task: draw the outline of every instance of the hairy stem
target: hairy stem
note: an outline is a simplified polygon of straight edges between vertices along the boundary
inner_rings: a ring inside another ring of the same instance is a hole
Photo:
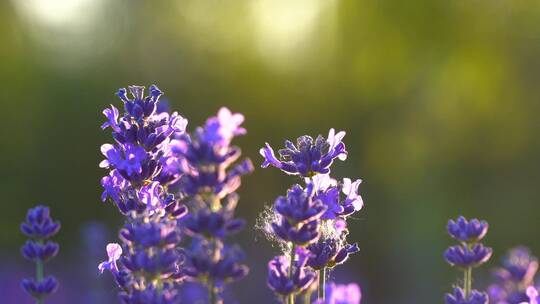
[[[290,262],[288,272],[288,276],[292,281],[293,270],[295,255],[296,245],[294,244],[292,244],[290,256]],[[294,304],[295,302],[295,294],[293,291],[289,297],[289,304]]]
[[[321,299],[324,303],[325,298],[325,294],[326,276],[326,267],[323,267],[323,268],[319,270],[319,274],[318,293],[318,299]]]
[[[212,278],[209,282],[208,293],[209,291],[209,299],[211,304],[218,304],[217,291],[215,284],[215,282]]]

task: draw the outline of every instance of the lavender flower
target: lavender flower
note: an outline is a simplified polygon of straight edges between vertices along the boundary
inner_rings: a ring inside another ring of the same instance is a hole
[[[301,175],[307,186],[293,185],[286,195],[277,198],[270,213],[265,216],[270,224],[264,224],[265,233],[272,234],[286,252],[269,263],[269,271],[268,284],[275,293],[286,298],[287,303],[294,303],[296,295],[302,293],[305,299],[310,298],[311,290],[294,282],[293,274],[299,272],[310,272],[318,271],[319,282],[318,287],[318,296],[320,303],[325,303],[325,289],[326,269],[332,268],[345,262],[351,254],[359,250],[356,244],[348,244],[346,240],[348,234],[346,218],[363,208],[363,202],[358,190],[361,181],[344,178],[341,184],[329,176],[330,167],[335,159],[345,160],[347,156],[345,145],[342,140],[345,135],[344,131],[337,133],[331,128],[327,140],[320,136],[315,139],[307,135],[299,137],[296,145],[289,141],[285,141],[286,148],[279,150],[279,160],[275,155],[273,150],[268,143],[259,151],[265,159],[261,166],[265,168],[271,165],[290,175]],[[302,264],[293,263],[300,251],[306,253],[298,259],[306,262]],[[286,255],[290,263],[287,267],[284,263]]]
[[[488,227],[487,222],[474,219],[469,221],[461,216],[455,221],[450,220],[448,224],[448,232],[452,237],[461,242],[462,244],[450,247],[445,251],[444,256],[447,262],[452,266],[456,266],[462,269],[464,273],[463,289],[456,287],[451,294],[446,294],[445,299],[446,304],[488,304],[488,294],[472,289],[472,269],[479,266],[489,260],[492,254],[492,249],[485,246],[478,242],[486,235]]]
[[[295,255],[298,258],[291,263],[292,257],[279,256],[270,261],[268,265],[269,271],[267,283],[269,287],[276,293],[286,297],[290,296],[291,294],[301,292],[309,287],[310,284],[315,280],[316,276],[314,272],[306,269],[305,267],[310,252],[300,247],[296,248]],[[289,266],[290,265],[294,265],[294,270]]]
[[[306,177],[310,177],[319,173],[325,174],[330,172],[330,167],[336,158],[343,161],[347,158],[347,152],[344,144],[342,140],[345,135],[344,130],[335,134],[335,129],[330,129],[327,139],[320,135],[314,140],[312,137],[305,135],[298,138],[295,144],[288,140],[285,141],[285,148],[278,151],[279,155],[279,159],[277,159],[271,146],[267,142],[265,147],[260,150],[260,153],[265,159],[261,166],[265,168],[271,165],[279,169],[288,174],[295,175],[300,175]]]
[[[329,238],[317,243],[312,244],[307,247],[312,254],[308,260],[307,265],[317,270],[327,267],[331,268],[337,265],[343,264],[348,259],[349,255],[359,251],[358,244],[347,244],[342,240],[333,238]]]
[[[325,300],[317,300],[314,304],[360,304],[361,298],[361,292],[360,288],[357,284],[353,283],[340,285],[333,282],[330,282],[326,287],[326,294],[327,296]]]
[[[111,199],[126,218],[124,228],[120,230],[121,245],[112,243],[107,246],[108,260],[98,266],[99,271],[109,270],[113,275],[120,289],[119,298],[125,303],[176,303],[178,300],[176,288],[185,276],[182,268],[183,256],[182,250],[178,248],[181,238],[179,221],[187,212],[186,206],[180,204],[179,198],[169,191],[169,187],[178,182],[182,176],[182,172],[167,169],[178,161],[170,152],[170,143],[183,134],[188,121],[176,113],[158,112],[157,107],[161,93],[154,85],[149,88],[150,96],[144,97],[144,87],[132,86],[129,89],[133,99],[127,98],[127,90],[121,88],[117,94],[123,102],[125,111],[122,116],[114,106],[103,111],[107,119],[102,128],[111,128],[115,144],[104,144],[101,149],[106,159],[100,163],[100,167],[110,169],[109,174],[101,180],[104,189],[102,200]]]
[[[57,289],[58,284],[55,276],[48,276],[44,277],[44,263],[56,256],[59,250],[59,246],[57,243],[47,240],[58,233],[60,229],[60,223],[51,219],[49,208],[44,206],[38,206],[28,210],[26,221],[21,224],[21,232],[31,239],[26,241],[21,250],[22,256],[36,264],[36,277],[23,279],[21,283],[23,289],[29,294],[36,299],[36,303],[43,303],[43,299],[48,295],[52,293]]]
[[[192,237],[191,244],[186,250],[186,274],[207,286],[209,293],[210,303],[221,303],[221,293],[226,284],[240,279],[247,275],[248,267],[242,264],[243,252],[236,246],[231,246],[226,243],[227,238],[243,229],[246,221],[234,217],[234,211],[238,202],[238,196],[235,192],[241,183],[241,176],[252,171],[253,167],[249,159],[238,161],[241,155],[240,148],[230,145],[235,136],[246,134],[246,130],[240,126],[244,120],[243,115],[232,112],[226,108],[221,108],[216,116],[208,118],[205,125],[197,128],[193,134],[178,136],[171,141],[169,149],[170,160],[166,170],[181,175],[177,182],[171,185],[170,189],[176,189],[183,198],[183,202],[191,209],[189,215],[180,222],[188,235]]]
[[[272,224],[272,228],[275,234],[285,242],[290,242],[297,245],[306,245],[315,242],[319,237],[319,222],[322,215],[327,208],[321,201],[313,199],[313,186],[309,185],[304,189],[298,185],[294,185],[287,193],[286,197],[282,196],[278,197],[274,204],[274,209],[278,217],[277,221]]]
[[[496,303],[505,304],[518,304],[528,300],[528,296],[526,292],[527,287],[533,285],[535,281],[535,277],[539,266],[537,258],[531,254],[528,248],[522,247],[517,247],[510,250],[507,255],[503,258],[501,267],[495,269],[493,273],[495,282],[489,286],[488,293],[491,301]]]

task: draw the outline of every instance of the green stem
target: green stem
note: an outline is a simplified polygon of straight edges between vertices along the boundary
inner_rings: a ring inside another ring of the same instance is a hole
[[[311,304],[311,292],[309,288],[307,288],[309,289],[305,291],[303,295],[303,304]]]
[[[44,275],[44,268],[43,261],[42,261],[38,259],[36,261],[36,282],[39,283],[42,281],[43,281]],[[36,304],[41,304],[43,303],[43,299],[41,298],[37,298],[36,300]],[[43,241],[39,241],[40,245],[42,242]]]
[[[325,298],[325,294],[326,276],[326,267],[323,267],[323,268],[319,270],[319,275],[318,294],[318,299],[322,300],[324,303]]]
[[[472,267],[469,267],[464,270],[464,287],[465,299],[468,299],[472,289]]]
[[[292,279],[293,270],[295,254],[296,246],[295,244],[292,244],[290,256],[290,262],[288,271],[288,275],[289,279]],[[289,297],[289,304],[294,304],[295,302],[295,295],[293,291]]]

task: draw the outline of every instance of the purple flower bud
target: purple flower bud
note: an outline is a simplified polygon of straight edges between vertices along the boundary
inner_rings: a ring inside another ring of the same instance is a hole
[[[465,292],[460,288],[454,288],[453,293],[446,294],[445,299],[445,304],[489,304],[488,296],[486,293],[480,292],[476,290],[472,290],[468,298],[465,298]]]
[[[345,135],[344,131],[338,132],[336,135],[334,129],[330,129],[327,140],[319,135],[315,140],[309,136],[302,136],[297,139],[296,145],[289,141],[285,141],[286,148],[279,150],[280,159],[276,158],[273,150],[268,143],[259,151],[265,160],[261,166],[265,168],[271,165],[279,169],[288,174],[310,177],[319,173],[326,174],[330,172],[330,167],[335,159],[345,160],[347,156],[344,143],[341,141]]]
[[[33,278],[27,279],[23,279],[21,283],[22,288],[29,294],[36,299],[40,299],[56,291],[58,284],[56,280],[53,276],[46,276],[42,281],[38,282]]]
[[[449,220],[447,227],[448,233],[455,239],[467,243],[477,242],[483,238],[486,234],[488,230],[488,223],[485,221],[481,221],[477,219],[471,219],[469,222],[465,217],[461,216],[456,220]]]
[[[31,209],[29,209],[26,217],[26,221],[21,224],[20,228],[23,233],[27,236],[31,238],[38,239],[44,239],[49,238],[55,235],[60,229],[60,223],[51,219],[50,214],[49,208],[44,206],[38,206]]]
[[[449,264],[453,266],[457,266],[463,268],[472,267],[476,267],[486,262],[491,257],[492,253],[492,249],[481,244],[475,244],[470,248],[463,245],[458,245],[450,247],[446,250],[444,255],[446,260]]]
[[[31,261],[40,261],[45,262],[56,256],[59,250],[59,245],[51,241],[47,241],[43,243],[30,240],[27,240],[22,248],[22,255],[27,259]]]

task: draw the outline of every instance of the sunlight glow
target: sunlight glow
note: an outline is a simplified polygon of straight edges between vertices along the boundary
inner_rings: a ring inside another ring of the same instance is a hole
[[[97,5],[102,1],[100,0],[23,0],[17,0],[13,2],[17,7],[22,15],[40,23],[45,26],[61,27],[70,26],[80,26],[86,24],[92,17]]]
[[[258,0],[252,2],[251,11],[252,22],[254,23],[254,34],[259,52],[264,56],[274,61],[291,60],[291,55],[300,55],[302,49],[310,47],[310,39],[314,38],[318,28],[321,24],[321,17],[331,10],[336,1],[328,0],[297,0],[293,1],[283,0]]]

